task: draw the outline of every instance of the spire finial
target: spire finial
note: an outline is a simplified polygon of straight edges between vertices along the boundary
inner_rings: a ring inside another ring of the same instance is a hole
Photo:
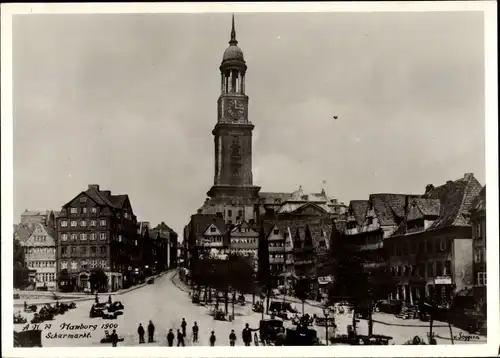
[[[231,40],[230,38],[229,44],[233,46],[237,45],[238,41],[236,39],[235,23],[234,18],[234,13],[232,16],[232,23],[231,36]]]

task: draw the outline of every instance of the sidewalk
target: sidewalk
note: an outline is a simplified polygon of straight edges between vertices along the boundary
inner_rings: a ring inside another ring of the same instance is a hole
[[[55,303],[56,301],[63,302],[75,302],[86,301],[95,299],[95,295],[91,294],[85,294],[70,292],[71,293],[51,292],[24,291],[20,291],[16,293],[18,293],[22,296],[24,296],[20,293],[28,292],[33,293],[26,296],[30,296],[34,297],[47,296],[47,301],[43,300],[35,302],[28,304],[42,305]],[[107,295],[115,296],[124,294],[143,287],[147,285],[147,282],[125,289],[122,289],[114,292],[104,293]],[[170,272],[173,270],[168,270],[155,276],[152,276],[155,280]],[[14,307],[23,307],[25,302],[17,302],[19,303],[14,303]],[[53,298],[54,294],[58,297],[57,299]],[[42,295],[38,294],[40,293],[45,293]]]

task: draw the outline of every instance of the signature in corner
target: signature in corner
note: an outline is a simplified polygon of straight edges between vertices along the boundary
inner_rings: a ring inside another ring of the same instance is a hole
[[[458,337],[456,334],[454,337],[455,340],[469,341],[476,340],[480,340],[480,337],[477,335],[464,334],[461,332],[459,332]]]

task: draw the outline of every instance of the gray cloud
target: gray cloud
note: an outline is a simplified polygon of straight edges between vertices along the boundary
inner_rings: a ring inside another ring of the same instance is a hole
[[[481,13],[322,13],[236,14],[237,37],[248,64],[247,91],[250,97],[250,119],[256,125],[254,143],[254,180],[263,190],[292,191],[300,184],[309,190],[319,190],[324,179],[329,193],[345,201],[364,198],[371,192],[421,192],[427,183],[438,184],[472,171],[483,184],[485,179],[483,18]],[[230,17],[226,14],[157,14],[153,15],[16,15],[13,22],[14,138],[14,209],[17,216],[26,208],[58,208],[90,183],[97,183],[114,191],[129,194],[136,214],[142,219],[156,223],[164,220],[180,232],[192,213],[201,205],[213,179],[213,141],[211,130],[216,121],[216,101],[219,94],[219,65],[229,37]]]

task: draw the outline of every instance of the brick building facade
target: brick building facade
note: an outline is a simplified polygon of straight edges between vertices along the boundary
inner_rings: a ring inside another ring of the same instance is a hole
[[[127,285],[132,275],[131,258],[137,238],[137,219],[133,212],[128,195],[113,195],[107,190],[100,190],[99,185],[89,185],[88,189],[80,193],[62,207],[60,214],[57,218],[57,273],[67,269],[70,278],[70,282],[77,290],[83,290],[89,287],[88,280],[92,269],[102,268],[108,278],[108,286],[101,289],[106,290],[115,290]]]

